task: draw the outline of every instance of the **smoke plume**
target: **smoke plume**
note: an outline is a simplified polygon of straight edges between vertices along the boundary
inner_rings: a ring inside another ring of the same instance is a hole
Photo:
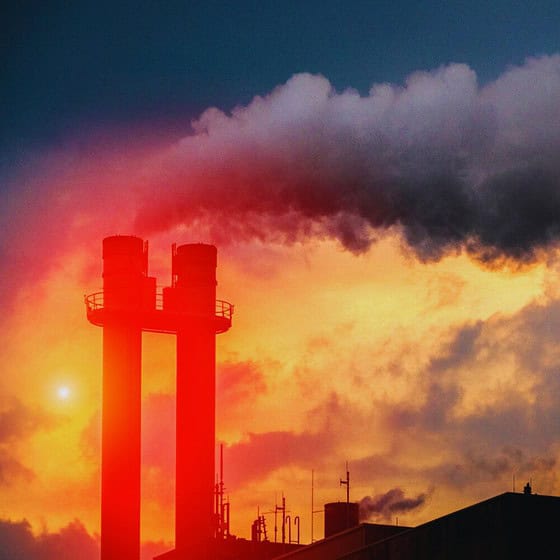
[[[524,65],[510,68],[493,82],[480,88],[475,74],[467,65],[455,64],[409,76],[404,85],[376,84],[365,97],[350,89],[338,93],[324,77],[306,74],[297,75],[265,97],[256,97],[248,106],[235,108],[230,115],[210,108],[193,125],[193,133],[159,158],[145,178],[147,188],[135,222],[145,232],[203,223],[215,242],[248,238],[292,242],[312,236],[336,238],[345,248],[356,253],[366,251],[378,235],[398,230],[408,246],[420,260],[436,260],[447,254],[463,251],[492,266],[507,260],[530,263],[543,252],[558,247],[560,229],[560,55],[528,59]]]
[[[360,519],[364,520],[389,521],[393,515],[396,515],[409,512],[423,505],[428,497],[427,493],[420,494],[414,498],[407,498],[401,488],[396,487],[383,494],[379,494],[373,497],[369,496],[363,497],[359,504],[360,514]]]

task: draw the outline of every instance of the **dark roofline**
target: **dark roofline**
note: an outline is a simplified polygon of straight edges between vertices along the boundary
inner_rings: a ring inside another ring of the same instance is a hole
[[[533,494],[527,494],[515,492],[506,492],[457,510],[452,512],[431,520],[415,527],[410,528],[400,533],[375,542],[349,552],[338,558],[338,560],[342,560],[362,551],[366,551],[374,545],[376,546],[394,539],[402,538],[406,534],[439,522],[442,520],[485,505],[494,502],[504,499],[522,501],[520,500],[537,499],[551,501],[556,501],[560,502],[560,497],[556,496]]]
[[[347,529],[338,533],[329,536],[329,537],[321,539],[307,545],[304,545],[301,549],[295,550],[274,558],[276,560],[286,559],[301,553],[301,551],[316,547],[323,546],[327,543],[338,539],[353,532],[357,532],[361,530],[367,530],[367,527],[373,526],[387,528],[393,528],[397,527],[401,528],[403,533],[413,528],[410,527],[385,524],[371,523],[363,522],[356,526]]]

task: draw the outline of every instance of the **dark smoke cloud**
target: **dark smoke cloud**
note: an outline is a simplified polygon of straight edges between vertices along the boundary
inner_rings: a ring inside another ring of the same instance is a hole
[[[400,488],[396,487],[383,494],[379,494],[372,497],[368,496],[361,499],[359,504],[361,520],[389,521],[395,515],[407,513],[420,507],[425,503],[430,493],[423,493],[413,498],[406,497],[404,491]]]
[[[137,217],[137,226],[144,231],[165,229],[183,224],[195,226],[205,222],[209,235],[217,242],[247,238],[290,242],[310,236],[337,238],[344,247],[356,253],[366,251],[379,232],[398,230],[416,257],[427,261],[464,250],[490,266],[509,261],[528,262],[557,247],[560,231],[560,83],[560,55],[527,60],[523,66],[511,68],[494,82],[479,88],[474,71],[461,63],[411,75],[403,87],[388,84],[374,85],[366,98],[351,90],[337,93],[323,76],[297,75],[271,93],[227,115],[216,109],[208,109],[193,126],[194,132],[159,161],[147,183],[146,197]]]

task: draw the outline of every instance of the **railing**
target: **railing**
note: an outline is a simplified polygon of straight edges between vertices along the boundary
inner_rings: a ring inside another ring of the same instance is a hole
[[[84,296],[84,301],[88,312],[93,311],[104,308],[103,302],[104,304],[104,295],[103,291],[100,291]]]
[[[216,300],[215,315],[221,317],[231,320],[234,310],[234,305],[224,300]]]
[[[104,309],[104,291],[100,291],[84,296],[84,301],[88,312]],[[215,315],[218,317],[222,317],[231,320],[234,310],[234,306],[229,302],[222,300],[216,300],[215,305]],[[173,311],[175,310],[164,309],[163,300],[163,292],[161,287],[156,290],[155,305],[155,310],[162,311]],[[178,311],[181,313],[186,311]]]

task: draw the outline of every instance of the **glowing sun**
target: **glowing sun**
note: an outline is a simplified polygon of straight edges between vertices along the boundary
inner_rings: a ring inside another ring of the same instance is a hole
[[[58,398],[62,400],[66,400],[70,397],[71,393],[71,392],[68,386],[59,386],[57,390],[57,394]]]

